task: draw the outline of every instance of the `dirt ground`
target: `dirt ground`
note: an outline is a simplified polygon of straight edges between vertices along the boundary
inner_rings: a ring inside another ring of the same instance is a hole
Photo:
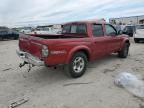
[[[10,103],[18,98],[24,97],[28,97],[29,101],[17,107],[20,108],[140,108],[140,104],[144,103],[141,99],[135,97],[124,89],[118,87],[114,85],[114,79],[119,73],[124,72],[129,72],[142,75],[144,78],[144,43],[134,44],[136,43],[132,42],[130,48],[130,53],[127,59],[120,59],[115,55],[111,55],[91,63],[89,63],[87,71],[81,78],[75,79],[70,78],[66,76],[61,67],[55,70],[55,69],[44,67],[34,67],[28,74],[27,70],[27,66],[21,69],[18,66],[21,61],[17,56],[15,51],[17,48],[18,41],[0,41],[0,108],[7,108]]]

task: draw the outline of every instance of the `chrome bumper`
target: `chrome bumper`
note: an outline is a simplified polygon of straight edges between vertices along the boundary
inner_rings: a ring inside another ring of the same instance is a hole
[[[26,52],[20,51],[21,50],[16,50],[17,55],[24,61],[30,64],[32,64],[36,66],[44,66],[44,61],[40,60],[39,58],[35,57],[32,55]]]

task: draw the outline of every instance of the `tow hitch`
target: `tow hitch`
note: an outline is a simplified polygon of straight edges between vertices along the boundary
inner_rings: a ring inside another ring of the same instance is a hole
[[[28,63],[24,61],[24,62],[19,64],[20,69],[21,68],[27,64],[28,64]]]
[[[27,63],[28,67],[28,72],[30,72],[32,68],[33,66],[34,68],[34,65],[26,62],[24,60],[24,62],[19,64],[20,69],[21,68],[25,66]]]

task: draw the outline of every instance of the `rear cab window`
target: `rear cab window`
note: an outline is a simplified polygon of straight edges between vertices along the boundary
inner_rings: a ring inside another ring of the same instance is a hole
[[[84,24],[67,24],[63,26],[63,30],[62,33],[65,34],[87,34],[86,27],[86,25]]]
[[[64,24],[62,33],[70,33],[71,27],[71,25],[65,25]]]

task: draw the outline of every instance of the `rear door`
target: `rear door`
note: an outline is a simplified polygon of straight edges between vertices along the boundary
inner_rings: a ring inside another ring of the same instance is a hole
[[[19,44],[20,50],[24,51],[31,54],[36,57],[41,58],[41,50],[42,46],[41,42],[42,44],[42,39],[40,38],[27,35],[24,35],[22,33],[19,39]]]
[[[92,47],[93,47],[93,52],[95,56],[95,58],[97,58],[106,54],[107,41],[107,37],[105,35],[104,37],[104,32],[103,25],[101,24],[92,24],[92,32],[94,43]]]
[[[117,31],[113,26],[109,24],[105,24],[105,34],[107,37],[107,49],[108,53],[111,53],[118,50],[120,47],[121,42],[122,40],[120,36],[118,35]]]

